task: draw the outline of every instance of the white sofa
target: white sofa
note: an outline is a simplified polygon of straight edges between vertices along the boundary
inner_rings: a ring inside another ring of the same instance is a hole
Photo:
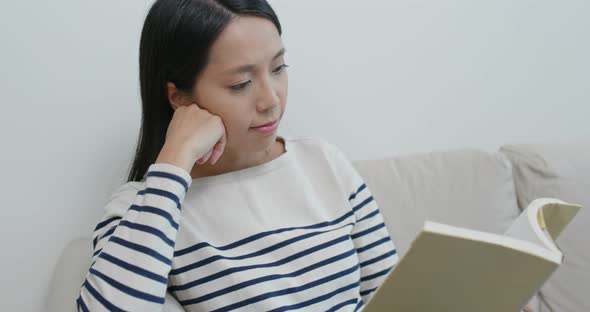
[[[359,161],[353,163],[364,178],[380,207],[388,228],[399,252],[402,256],[426,219],[496,233],[503,233],[522,208],[537,197],[553,197],[590,207],[590,145],[517,145],[505,146],[493,153],[470,149],[440,152],[418,155]],[[560,237],[558,243],[565,255],[565,262],[544,285],[538,295],[531,302],[535,310],[543,312],[553,311],[568,312],[590,311],[590,245],[587,241],[590,233],[590,213],[584,208]],[[89,238],[80,238],[71,242],[65,249],[55,271],[53,281],[47,297],[47,311],[73,311],[75,298],[90,262],[91,244]]]

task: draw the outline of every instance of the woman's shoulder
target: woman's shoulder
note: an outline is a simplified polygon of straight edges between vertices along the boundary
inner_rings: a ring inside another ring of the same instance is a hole
[[[321,159],[321,161],[327,163],[336,171],[348,170],[352,166],[347,156],[336,144],[332,143],[325,139],[320,137],[311,137],[295,137],[285,138],[288,142],[287,146],[291,148],[291,152],[298,154],[298,157],[311,160],[312,159]]]
[[[336,151],[338,151],[338,147],[325,139],[320,137],[314,136],[287,136],[283,137],[291,148],[299,150],[315,150],[324,152],[330,154]]]
[[[295,138],[290,138],[292,147],[296,145],[297,154],[301,153],[301,158],[312,161],[318,161],[329,167],[338,181],[341,185],[344,192],[349,195],[354,191],[358,189],[363,182],[362,178],[349,158],[343,150],[336,145],[323,138],[317,137],[297,137]]]

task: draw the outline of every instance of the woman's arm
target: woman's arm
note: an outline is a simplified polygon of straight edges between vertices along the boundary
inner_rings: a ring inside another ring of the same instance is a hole
[[[104,218],[96,227],[93,237],[94,254],[92,263],[77,300],[78,311],[108,310],[113,311],[131,310],[138,311],[161,311],[165,301],[168,280],[180,218],[181,204],[192,181],[190,175],[181,168],[166,163],[157,163],[150,166],[144,186],[141,190],[134,189],[127,183],[112,198],[106,208],[107,212]]]
[[[398,256],[396,250],[378,207],[367,186],[363,183],[355,192],[350,195],[349,201],[356,220],[351,235],[359,259],[361,275],[360,282],[360,293],[364,303],[368,302],[376,290],[383,282],[388,274],[398,261]]]
[[[351,237],[359,259],[360,269],[360,293],[364,303],[368,302],[376,290],[382,283],[399,258],[378,206],[365,182],[356,169],[340,149],[333,145],[327,144],[328,150],[331,155],[331,164],[345,194],[355,218],[355,223],[351,233]]]

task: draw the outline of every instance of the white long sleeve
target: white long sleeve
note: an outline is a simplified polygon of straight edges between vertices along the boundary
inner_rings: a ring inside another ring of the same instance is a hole
[[[360,175],[345,155],[336,147],[330,144],[333,154],[333,159],[332,163],[339,174],[342,187],[350,195],[348,200],[356,221],[351,233],[352,239],[359,259],[361,275],[360,282],[360,293],[362,300],[357,307],[362,307],[367,303],[392,269],[398,263],[399,258],[378,206],[369,189]]]
[[[130,311],[161,311],[165,298],[169,273],[171,269],[175,243],[180,221],[181,205],[191,182],[190,176],[182,169],[172,165],[160,163],[149,167],[145,183],[132,182],[124,185],[114,194],[106,207],[106,214],[95,230],[93,236],[94,251],[92,264],[81,288],[77,303],[79,311]]]

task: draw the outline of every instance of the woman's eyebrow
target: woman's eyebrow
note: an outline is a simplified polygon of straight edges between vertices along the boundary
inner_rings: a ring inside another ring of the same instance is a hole
[[[246,64],[248,65],[243,65],[236,68],[230,70],[226,72],[227,75],[245,73],[253,72],[256,68],[256,65],[252,64]],[[283,47],[282,49],[278,51],[272,59],[272,61],[273,61],[280,57],[284,55],[286,51],[287,50]]]
[[[284,55],[286,51],[287,50],[283,47],[282,49],[278,51],[272,59],[273,61],[280,57]]]

